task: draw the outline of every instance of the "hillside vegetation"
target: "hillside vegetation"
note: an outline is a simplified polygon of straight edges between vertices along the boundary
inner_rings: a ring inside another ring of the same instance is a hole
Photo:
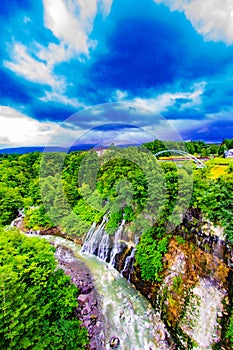
[[[86,329],[80,326],[80,322],[75,316],[74,311],[77,306],[77,298],[78,290],[70,281],[69,277],[65,275],[63,269],[57,269],[54,253],[55,249],[48,243],[44,240],[36,238],[29,238],[15,230],[0,230],[0,297],[1,301],[0,306],[0,348],[4,350],[27,349],[71,349],[85,349],[85,346],[88,342]]]
[[[75,237],[81,237],[87,232],[93,222],[99,223],[106,214],[108,218],[106,229],[109,234],[113,234],[122,220],[124,219],[132,231],[142,234],[136,251],[136,263],[140,269],[142,279],[160,283],[163,266],[163,258],[167,251],[173,228],[181,223],[184,212],[189,209],[201,211],[202,215],[214,224],[223,227],[226,240],[233,243],[233,169],[231,161],[218,158],[208,161],[204,169],[196,169],[194,163],[184,162],[182,167],[177,167],[173,162],[158,162],[154,156],[143,147],[130,147],[123,149],[112,148],[99,157],[95,151],[83,152],[72,152],[67,155],[60,153],[31,153],[23,155],[6,155],[0,158],[0,226],[5,227],[16,217],[19,208],[24,208],[26,216],[24,221],[25,229],[42,229],[57,226],[69,235]],[[76,338],[81,349],[85,341],[85,335],[79,325],[71,316],[76,292],[59,270],[54,274],[55,265],[49,247],[44,243],[35,241],[34,255],[28,256],[32,243],[17,234],[1,230],[1,241],[4,259],[2,266],[4,275],[12,276],[8,285],[4,285],[8,280],[2,280],[1,293],[5,293],[4,288],[10,289],[11,283],[16,284],[23,301],[18,302],[24,306],[24,293],[26,286],[30,284],[29,294],[33,296],[31,303],[19,317],[25,317],[35,306],[37,293],[50,295],[50,282],[55,280],[63,286],[68,299],[66,311],[58,306],[59,300],[53,301],[51,310],[42,308],[36,309],[31,315],[35,314],[34,321],[29,319],[27,327],[32,328],[40,325],[40,337],[47,337],[46,332],[48,325],[40,324],[43,313],[56,314],[55,309],[61,312],[55,317],[61,319],[52,333],[58,350],[65,333],[66,325],[77,325],[79,336],[74,329],[74,337],[68,340],[72,343]],[[8,339],[4,334],[3,348],[13,348],[21,327],[16,320],[19,315],[16,311],[18,300],[13,307],[9,304],[9,308],[2,313],[9,312],[8,324],[2,323],[2,333],[5,327],[13,327]],[[203,155],[211,152],[220,153],[233,145],[228,141],[221,147],[207,146],[200,142],[187,143],[186,147],[190,153]],[[146,145],[151,152],[155,153],[165,146],[157,140]],[[233,341],[233,314],[229,323],[227,335]],[[41,274],[34,274],[33,265],[45,264]],[[33,331],[30,340],[22,340],[22,349],[27,347],[28,342],[34,342]],[[14,271],[15,261],[19,261],[18,271]],[[47,321],[54,326],[55,318]],[[45,251],[44,255],[38,254],[41,249]],[[174,144],[168,144],[167,148],[174,147]],[[13,252],[10,259],[9,251]],[[37,281],[36,288],[33,278]],[[177,148],[183,146],[178,144]]]

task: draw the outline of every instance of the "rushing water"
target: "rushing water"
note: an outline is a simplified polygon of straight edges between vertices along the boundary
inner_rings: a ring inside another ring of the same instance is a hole
[[[113,248],[111,254],[110,263],[113,267],[115,264],[115,260],[116,254],[120,253],[121,251],[119,246],[119,242],[121,235],[125,222],[125,220],[122,220],[122,222],[120,226],[118,228],[115,233],[114,242]]]
[[[93,275],[95,286],[102,301],[102,312],[105,318],[105,327],[106,349],[111,349],[109,341],[111,337],[118,337],[120,341],[119,350],[156,350],[169,349],[166,339],[170,337],[159,315],[152,308],[148,301],[124,278],[110,265],[93,256],[82,254],[78,246],[71,242],[61,238],[49,236],[45,236],[46,239],[54,242],[55,246],[61,245],[71,249],[76,257],[84,262],[88,267]]]
[[[193,295],[191,296],[186,308],[186,315],[181,323],[181,327],[185,333],[191,337],[195,341],[196,345],[192,349],[201,350],[208,350],[213,348],[213,344],[220,341],[221,335],[221,327],[217,321],[217,316],[223,312],[223,308],[222,301],[225,295],[225,290],[218,290],[209,280],[205,279],[200,279],[199,283],[195,287],[193,290]]]

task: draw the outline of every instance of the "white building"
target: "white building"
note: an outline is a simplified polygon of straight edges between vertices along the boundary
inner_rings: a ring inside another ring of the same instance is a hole
[[[225,158],[233,158],[233,149],[232,149],[225,151],[224,154]]]

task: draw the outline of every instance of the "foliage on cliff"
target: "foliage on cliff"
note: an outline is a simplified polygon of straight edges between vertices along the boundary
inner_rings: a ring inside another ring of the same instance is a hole
[[[233,347],[233,309],[231,312],[231,315],[229,324],[228,329],[226,334],[226,338],[230,338],[229,339]]]
[[[145,234],[143,234],[137,247],[136,256],[136,262],[140,267],[143,280],[147,280],[160,282],[162,280],[161,275],[162,270],[163,272],[163,262],[162,260],[164,255],[167,251],[168,243],[168,237],[165,237],[165,231],[163,226],[157,226],[150,230]]]
[[[207,167],[207,168],[198,171],[195,175],[195,180],[191,206],[195,208],[201,209],[202,211],[209,220],[215,224],[221,226],[225,229],[224,233],[225,233],[227,239],[231,242],[233,242],[233,194],[232,190],[233,186],[233,173],[229,167],[227,174],[218,178],[214,179],[208,177],[209,173],[211,169]]]
[[[80,321],[74,316],[74,310],[77,306],[77,288],[70,282],[70,278],[64,274],[63,269],[56,269],[56,262],[54,256],[54,250],[51,245],[44,240],[36,238],[28,238],[14,230],[8,231],[0,230],[0,304],[0,348],[4,350],[23,349],[84,349],[87,342],[87,334],[86,329],[80,326]]]

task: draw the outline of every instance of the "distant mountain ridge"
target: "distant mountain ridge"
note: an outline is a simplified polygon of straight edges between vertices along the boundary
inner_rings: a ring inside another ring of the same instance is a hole
[[[0,149],[0,154],[22,154],[36,152],[63,152],[69,153],[73,151],[85,151],[94,148],[97,150],[102,149],[110,147],[106,145],[101,146],[97,146],[94,144],[80,144],[78,145],[74,145],[69,148],[67,152],[67,148],[66,147],[52,146],[40,146],[22,147],[10,148]],[[125,144],[123,145],[118,145],[118,147],[122,148],[132,146],[139,146],[139,144]]]
[[[92,149],[99,150],[108,148],[112,145],[100,144],[73,144],[70,148],[58,146],[36,146],[22,147],[8,148],[0,149],[0,154],[22,154],[36,152],[64,152],[69,153],[73,151],[84,151]],[[225,150],[233,148],[233,139],[225,140],[221,143],[208,142],[210,143],[200,141],[185,141],[183,142],[187,148],[189,153],[193,154],[195,152],[200,154],[203,148],[208,148],[211,146],[217,146],[222,147],[222,156]],[[151,151],[155,153],[159,150],[169,149],[173,149],[171,142],[177,143],[179,147],[179,142],[175,141],[159,140],[156,140],[145,143],[140,142],[136,143],[122,144],[114,145],[121,148],[125,148],[131,146],[138,146],[143,145]],[[188,147],[189,144],[195,146],[193,150]],[[198,145],[198,150],[196,149]],[[210,153],[215,153],[214,151]]]
[[[41,146],[33,146],[31,147],[22,147],[10,148],[0,149],[0,154],[22,154],[36,152],[67,152],[67,149],[68,148],[56,146],[47,146],[49,147]],[[73,151],[77,151],[88,150],[94,147],[96,145],[88,144],[83,144],[79,145],[70,147],[69,151],[68,152],[69,153]]]

